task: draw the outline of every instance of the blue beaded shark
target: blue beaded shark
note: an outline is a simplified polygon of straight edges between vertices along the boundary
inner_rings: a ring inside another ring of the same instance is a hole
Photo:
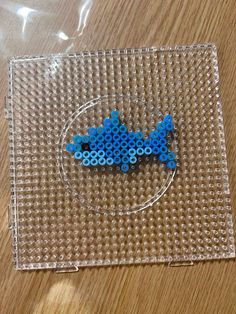
[[[112,111],[109,118],[105,118],[102,126],[89,128],[87,135],[78,135],[73,136],[73,142],[66,145],[66,151],[72,154],[75,159],[81,160],[83,166],[88,167],[111,165],[116,165],[120,166],[120,170],[125,173],[129,171],[130,165],[137,163],[139,156],[148,155],[156,155],[159,161],[165,164],[168,169],[175,169],[177,165],[175,153],[169,149],[170,143],[169,137],[168,135],[174,132],[174,127],[172,115],[166,115],[163,120],[157,123],[156,129],[150,132],[149,137],[145,137],[142,131],[133,132],[128,131],[126,126],[120,122],[118,111]]]

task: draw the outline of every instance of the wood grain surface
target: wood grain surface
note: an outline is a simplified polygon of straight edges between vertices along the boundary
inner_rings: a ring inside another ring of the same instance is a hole
[[[162,265],[83,269],[76,273],[58,274],[52,271],[26,272],[15,271],[12,264],[11,237],[8,229],[7,208],[9,201],[9,193],[7,123],[4,117],[4,99],[7,89],[7,57],[14,55],[35,54],[58,52],[71,52],[94,49],[152,46],[214,42],[218,48],[225,131],[233,209],[236,205],[236,166],[235,162],[236,146],[236,88],[235,84],[236,62],[236,0],[123,0],[39,1],[31,0],[23,3],[5,0],[0,2],[0,106],[0,248],[0,314],[17,313],[161,313],[236,313],[236,264],[234,260],[199,263],[191,267],[170,267]]]

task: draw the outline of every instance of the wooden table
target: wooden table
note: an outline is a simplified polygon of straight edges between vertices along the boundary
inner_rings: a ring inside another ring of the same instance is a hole
[[[27,8],[4,0],[0,6],[0,39],[1,59],[0,64],[1,76],[0,95],[1,103],[0,132],[0,192],[1,200],[0,207],[0,313],[97,313],[236,313],[236,265],[234,260],[199,263],[191,267],[170,267],[163,265],[83,269],[76,273],[57,274],[53,271],[27,272],[15,271],[12,266],[11,239],[8,229],[7,212],[9,196],[7,125],[3,111],[7,85],[6,81],[7,75],[6,58],[12,55],[32,54],[123,47],[138,47],[197,43],[202,42],[214,42],[218,47],[225,129],[233,207],[236,205],[236,168],[235,164],[236,148],[236,91],[235,84],[236,62],[236,5],[234,0],[143,0],[116,1],[112,0],[62,1],[27,1]]]

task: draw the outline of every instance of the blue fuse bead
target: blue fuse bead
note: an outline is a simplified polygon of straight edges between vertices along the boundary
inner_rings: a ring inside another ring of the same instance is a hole
[[[93,135],[91,136],[90,137],[90,142],[92,143],[96,142],[97,138],[97,137]]]
[[[130,160],[128,156],[123,156],[122,159],[122,163],[124,164],[129,163],[129,159]]]
[[[105,158],[101,157],[103,158],[99,158],[98,162],[100,166],[101,165],[105,165],[106,163],[106,162]]]
[[[96,158],[92,158],[91,161],[91,165],[93,166],[97,166],[98,164],[98,159]]]
[[[112,129],[113,134],[118,134],[119,132],[119,128],[117,126],[113,126]]]
[[[113,158],[107,158],[106,162],[108,166],[109,165],[113,165],[114,163],[114,162]]]
[[[135,149],[131,148],[130,150],[129,148],[129,155],[132,156],[136,155],[136,153],[137,153]]]
[[[90,139],[88,135],[84,135],[86,136],[82,136],[82,143],[89,143]]]
[[[106,136],[105,134],[105,141],[107,142],[111,142],[112,140],[112,135],[111,134],[107,134]]]
[[[161,138],[160,140],[159,138],[159,142],[161,146],[165,146],[167,144],[167,140],[165,138]]]
[[[152,148],[152,150],[153,154],[158,155],[160,153],[160,149],[156,146]]]
[[[121,133],[120,138],[122,139],[120,140],[127,141],[128,137],[129,136],[125,133]]]
[[[136,147],[136,144],[134,140],[129,140],[128,145],[131,149],[132,148]]]
[[[115,133],[113,136],[113,140],[116,141],[120,141],[121,139],[119,134]]]
[[[122,164],[121,169],[121,171],[125,173],[128,172],[129,168],[129,165],[127,164]]]
[[[111,127],[105,127],[105,129],[104,133],[107,134],[111,134],[112,132],[112,131]]]
[[[172,160],[170,161],[168,161],[166,165],[167,167],[167,168],[171,169],[175,169],[177,166],[176,162]]]
[[[157,131],[154,131],[150,132],[150,138],[152,139],[156,139],[158,136],[158,132]]]
[[[125,125],[121,125],[119,128],[121,133],[126,133],[127,131],[127,127]]]
[[[142,140],[137,140],[136,142],[136,146],[139,147],[143,147],[144,143]]]
[[[80,144],[82,141],[82,137],[78,135],[74,135],[76,136],[73,136],[73,140],[75,144]]]
[[[99,150],[104,150],[105,146],[103,142],[98,142],[97,147]]]
[[[97,137],[97,141],[99,142],[103,142],[105,139],[103,135],[101,134],[100,133]]]
[[[117,111],[112,111],[111,114],[111,118],[118,118],[119,116],[119,112]]]
[[[121,164],[121,158],[117,156],[114,158],[114,164],[118,165]]]
[[[94,136],[98,133],[97,132],[96,128],[92,127],[88,129],[88,133],[90,136]]]
[[[168,152],[168,148],[166,146],[162,145],[161,145],[159,149],[161,153],[166,154]]]
[[[158,146],[160,142],[156,139],[152,139],[154,140],[151,140],[151,146],[149,147],[153,147],[151,148],[156,147]]]
[[[137,131],[135,134],[137,139],[139,139],[137,140],[143,139],[144,136],[142,132],[141,131]]]
[[[103,134],[105,131],[105,129],[101,126],[100,125],[97,129],[97,134]]]
[[[168,159],[168,155],[163,153],[159,156],[159,160],[162,162],[166,162]]]
[[[127,149],[122,149],[121,152],[122,157],[123,156],[127,156],[128,154],[128,153]]]
[[[142,148],[138,148],[137,151],[137,155],[141,156],[142,155],[144,154],[144,149]]]
[[[149,139],[145,139],[143,144],[145,148],[146,147],[151,147],[152,141]]]
[[[109,150],[107,150],[105,154],[107,158],[108,157],[113,157],[113,152],[110,148]]]
[[[161,130],[157,132],[158,136],[158,139],[161,139],[166,137],[166,135],[167,135],[165,130]]]
[[[105,127],[110,127],[111,125],[111,120],[109,118],[105,118],[103,123]]]
[[[150,147],[145,147],[144,151],[146,155],[150,155],[152,152],[152,148]]]
[[[112,126],[118,126],[120,122],[119,119],[120,118],[112,118],[111,122]]]
[[[105,144],[105,148],[108,150],[112,149],[113,146],[111,142],[109,142]]]
[[[81,159],[83,155],[82,154],[81,152],[75,152],[74,157],[76,159]]]
[[[105,156],[105,152],[103,150],[100,150],[97,152],[97,156],[100,158]]]
[[[72,153],[76,151],[76,145],[69,143],[71,144],[67,144],[65,149],[66,149],[67,152]]]
[[[114,141],[113,143],[113,147],[116,149],[120,148],[121,146],[121,142],[117,141]]]
[[[174,152],[169,152],[168,155],[168,160],[170,161],[171,160],[175,160],[176,155],[175,154]]]
[[[137,158],[136,157],[132,155],[132,157],[131,155],[129,160],[131,164],[135,164],[137,162]]]
[[[128,135],[129,140],[135,140],[136,138],[136,136],[134,132],[129,132]]]
[[[166,123],[165,128],[166,130],[170,132],[174,130],[174,125],[171,123]]]
[[[114,154],[115,157],[120,157],[121,153],[120,150],[114,150],[113,154]]]
[[[87,158],[85,158],[82,162],[83,165],[86,166],[90,166],[90,164],[91,164],[89,159]]]
[[[121,144],[121,148],[127,148],[128,144],[127,141],[122,141]]]
[[[91,150],[96,151],[97,149],[98,148],[96,143],[91,143],[90,146]]]

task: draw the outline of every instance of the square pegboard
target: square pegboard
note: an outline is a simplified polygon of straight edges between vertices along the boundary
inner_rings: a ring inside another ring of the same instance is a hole
[[[87,266],[214,259],[235,257],[235,253],[223,127],[222,112],[219,93],[219,80],[216,49],[214,45],[203,45],[137,49],[127,49],[32,57],[22,57],[12,58],[9,63],[9,91],[7,108],[9,121],[10,163],[12,190],[11,215],[14,249],[14,261],[18,269],[61,268]],[[98,126],[112,109],[119,109],[122,118],[131,130],[141,130],[148,134],[162,114],[171,113],[175,124],[175,148],[178,159],[177,171],[168,171],[154,159],[146,158],[130,173],[124,174],[107,167],[92,170],[81,166],[64,151],[65,145],[78,130],[83,133],[91,126]]]

